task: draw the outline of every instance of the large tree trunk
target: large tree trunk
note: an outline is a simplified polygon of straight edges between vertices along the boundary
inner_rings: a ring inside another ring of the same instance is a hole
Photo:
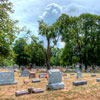
[[[48,38],[47,43],[48,41],[47,52],[47,68],[49,71],[50,67],[50,40]]]

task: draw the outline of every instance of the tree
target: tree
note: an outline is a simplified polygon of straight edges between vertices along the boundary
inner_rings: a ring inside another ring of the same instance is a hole
[[[45,64],[45,58],[44,53],[43,53],[41,48],[39,47],[42,46],[40,40],[38,43],[37,39],[38,41],[38,38],[34,36],[31,37],[32,40],[30,44],[29,44],[25,50],[25,51],[30,57],[30,63],[34,64],[38,66],[41,66]]]
[[[62,61],[62,63],[69,64],[78,63],[82,64],[82,62],[85,66],[85,70],[87,69],[87,65],[96,65],[100,62],[99,59],[100,56],[98,56],[99,54],[98,50],[99,51],[100,49],[98,48],[100,45],[100,33],[99,35],[100,29],[100,16],[89,14],[83,14],[78,17],[68,17],[67,15],[63,15],[59,18],[58,23],[59,25],[60,23],[60,27],[59,30],[62,35],[62,39],[65,43],[66,44],[63,51],[62,56],[63,56]],[[69,24],[67,24],[68,22],[69,19]]]
[[[27,45],[26,40],[24,38],[20,38],[18,41],[17,39],[14,45],[14,48],[13,49],[16,55],[15,61],[17,65],[18,63],[20,69],[21,64],[22,65],[28,65],[30,60],[29,58],[29,54],[28,56],[27,52],[25,52],[25,49]]]
[[[60,60],[62,52],[62,49],[56,48],[52,48],[51,51],[51,56],[50,63],[53,67],[53,65],[59,66],[60,64]]]
[[[8,57],[10,53],[11,49],[11,46],[13,42],[16,37],[15,38],[15,33],[19,32],[18,31],[18,27],[16,25],[18,21],[14,21],[10,18],[9,14],[12,13],[13,13],[12,7],[12,3],[7,0],[0,0],[0,57],[2,60]]]
[[[46,49],[42,48],[43,51],[45,56],[47,65],[47,69],[50,69],[50,58],[51,48],[55,46],[59,38],[58,31],[57,29],[56,31],[56,27],[58,27],[56,23],[55,25],[55,23],[50,26],[49,26],[45,23],[44,23],[42,19],[40,22],[39,20],[39,34],[46,37],[47,44],[47,48]],[[51,44],[52,43],[55,45],[51,46]]]

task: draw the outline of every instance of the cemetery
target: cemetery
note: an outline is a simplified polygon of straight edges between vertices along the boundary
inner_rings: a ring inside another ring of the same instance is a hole
[[[77,72],[66,72],[66,68],[62,68],[62,71],[61,71],[58,69],[54,69],[48,70],[48,74],[47,71],[43,73],[42,71],[41,73],[41,69],[35,70],[34,71],[32,70],[25,69],[25,71],[27,71],[30,73],[35,73],[35,77],[31,78],[28,76],[20,77],[20,75],[22,72],[20,69],[18,72],[10,71],[8,69],[8,71],[4,69],[0,70],[0,98],[1,100],[5,99],[12,100],[29,100],[27,99],[36,100],[47,100],[48,97],[49,99],[50,100],[69,100],[74,98],[74,100],[77,100],[77,97],[79,100],[83,99],[84,100],[88,97],[85,96],[88,96],[89,100],[92,100],[92,98],[95,98],[95,100],[99,100],[98,97],[99,99],[100,84],[100,73],[92,73],[90,72],[88,73],[81,71],[77,68]],[[40,77],[40,75],[44,75],[44,77]],[[48,77],[47,79],[45,76],[46,74]],[[81,75],[77,73],[80,72],[81,74]],[[95,77],[92,75],[96,75]],[[79,76],[83,75],[82,76],[82,77]],[[92,76],[94,77],[91,77]]]
[[[0,100],[100,100],[100,0],[27,0],[0,0]]]

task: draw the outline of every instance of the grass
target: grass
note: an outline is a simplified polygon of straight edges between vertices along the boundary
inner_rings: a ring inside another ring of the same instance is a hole
[[[96,82],[96,78],[100,77],[100,74],[98,74],[96,73],[97,76],[95,77],[91,77],[91,74],[83,73],[83,78],[81,79],[76,79],[76,73],[74,76],[70,76],[70,73],[67,74],[67,76],[63,76],[62,81],[64,82],[65,86],[65,88],[60,90],[56,90],[48,91],[46,89],[47,81],[48,83],[47,79],[41,78],[40,77],[41,82],[39,83],[31,83],[32,79],[30,79],[27,77],[19,77],[19,73],[15,72],[15,80],[19,83],[16,85],[12,85],[0,86],[0,100],[88,100],[86,99],[91,100],[100,100],[100,83],[98,82]],[[44,93],[32,94],[23,95],[18,97],[15,96],[15,91],[22,90],[27,90],[28,88],[29,87],[37,88],[41,88],[45,91]],[[87,80],[87,85],[80,86],[76,86],[76,87],[72,85],[73,80],[74,81],[78,81],[79,80]],[[24,84],[23,81],[24,79],[28,79],[30,82],[28,84]],[[36,73],[36,78],[40,78],[38,77],[40,73]],[[68,78],[68,80],[65,80],[65,78]]]

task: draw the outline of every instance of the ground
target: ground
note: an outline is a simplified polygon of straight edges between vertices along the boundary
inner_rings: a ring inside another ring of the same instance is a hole
[[[74,76],[70,76],[70,73],[67,73],[67,76],[63,76],[63,81],[65,85],[64,89],[58,90],[47,91],[46,88],[47,83],[47,79],[43,78],[40,78],[40,80],[42,81],[39,83],[31,83],[32,79],[30,79],[27,77],[19,77],[19,74],[21,73],[15,72],[15,80],[19,83],[16,85],[10,85],[0,86],[0,100],[100,100],[100,83],[98,82],[96,82],[96,78],[100,78],[100,74],[98,73],[96,73],[97,76],[92,78],[90,73],[83,73],[83,78],[81,79],[76,79],[76,73]],[[42,88],[45,92],[44,93],[30,94],[20,96],[16,97],[15,95],[15,91],[22,90],[27,90],[28,87],[38,88]],[[79,86],[73,86],[72,83],[74,81],[78,80],[76,81],[81,80],[87,80],[87,85]],[[24,84],[23,81],[25,79],[29,79],[30,82],[28,84]],[[36,73],[36,78],[39,78],[39,77],[38,77],[40,73]],[[68,78],[68,80],[65,80],[65,78]]]

